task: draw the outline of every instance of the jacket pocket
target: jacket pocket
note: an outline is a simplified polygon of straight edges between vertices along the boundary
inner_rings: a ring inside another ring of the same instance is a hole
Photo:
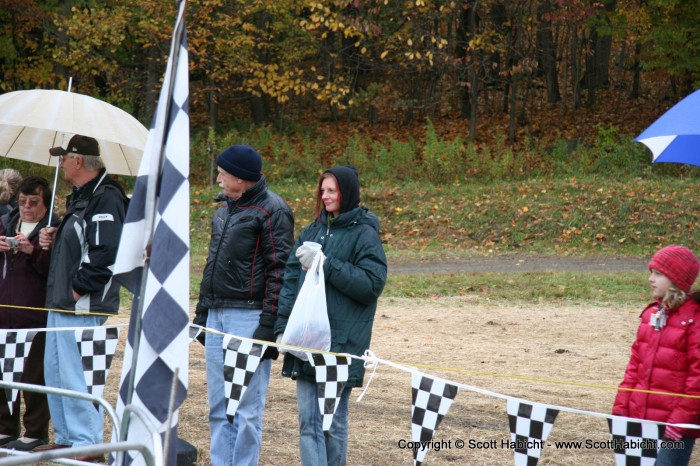
[[[330,352],[344,352],[349,336],[349,328],[334,328],[331,322],[331,345]]]
[[[230,259],[226,261],[229,269],[229,274],[232,280],[234,287],[240,289],[238,290],[244,291],[245,284],[240,274]]]

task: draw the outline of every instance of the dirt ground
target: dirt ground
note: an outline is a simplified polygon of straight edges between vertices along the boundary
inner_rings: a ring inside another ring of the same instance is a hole
[[[609,413],[615,394],[614,388],[621,380],[643,303],[620,308],[562,305],[512,305],[484,300],[482,296],[444,299],[380,299],[371,348],[379,359],[420,367],[421,371],[462,384],[532,401],[601,413]],[[348,465],[412,464],[412,451],[398,447],[401,440],[411,441],[411,374],[380,363],[362,401],[355,401],[361,390],[353,390],[350,407]],[[511,449],[500,448],[500,441],[510,439],[505,401],[461,388],[452,406],[435,434],[434,441],[450,442],[453,447],[427,452],[424,464],[505,465],[514,462]],[[281,378],[281,359],[274,362],[264,424],[264,442],[261,465],[299,465],[295,394],[293,381]],[[614,465],[614,454],[609,448],[556,449],[553,442],[560,440],[606,442],[609,438],[606,420],[588,415],[560,412],[539,463],[543,465]],[[188,397],[180,411],[179,436],[199,448],[198,465],[210,465],[204,349],[195,341],[190,348],[190,377]],[[121,360],[119,352],[111,372],[105,396],[109,402],[115,403]],[[457,440],[465,441],[465,448],[459,449],[454,446]],[[109,323],[126,322],[126,317],[119,317]],[[497,448],[483,448],[496,440]],[[697,451],[693,460],[700,461]]]

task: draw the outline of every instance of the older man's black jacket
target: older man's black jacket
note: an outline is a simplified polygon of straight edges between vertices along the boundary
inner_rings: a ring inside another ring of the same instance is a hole
[[[219,208],[213,218],[209,254],[201,282],[198,309],[220,308],[263,309],[259,324],[271,329],[276,319],[278,297],[282,286],[285,265],[293,243],[294,223],[292,211],[283,199],[267,188],[266,181],[263,177],[236,201],[228,199],[227,205]]]

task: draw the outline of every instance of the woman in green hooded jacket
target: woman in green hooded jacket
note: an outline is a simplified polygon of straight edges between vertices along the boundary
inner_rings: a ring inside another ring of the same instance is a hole
[[[325,258],[323,266],[328,317],[331,328],[331,352],[361,355],[369,348],[378,299],[383,290],[387,276],[387,261],[380,239],[378,218],[365,207],[360,207],[360,185],[355,167],[338,166],[325,171],[320,178],[317,191],[317,219],[305,228],[297,239],[286,265],[283,288],[279,298],[275,332],[279,339],[285,330],[290,314],[306,273],[316,252],[302,243],[313,242],[320,244]],[[343,392],[329,431],[325,433],[322,428],[322,417],[318,406],[315,370],[310,363],[285,353],[282,375],[296,380],[300,431],[300,453],[302,465],[345,465],[347,456],[348,412],[349,397],[352,388],[363,386],[364,368],[361,360],[352,359],[348,381]]]

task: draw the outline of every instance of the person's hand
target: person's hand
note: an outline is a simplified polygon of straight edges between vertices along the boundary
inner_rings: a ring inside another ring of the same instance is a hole
[[[323,255],[321,249],[312,247],[305,244],[303,244],[297,248],[295,255],[299,260],[302,266],[303,270],[308,270],[311,266],[316,256],[319,254]]]
[[[54,241],[57,229],[56,227],[46,227],[41,230],[39,236],[39,245],[44,249],[49,249],[52,245]]]
[[[665,425],[664,437],[665,439],[677,441],[681,439],[683,436],[681,432],[680,428],[674,426],[668,425],[666,427]]]
[[[15,239],[19,241],[20,245],[20,247],[19,251],[26,254],[30,255],[34,252],[34,247],[24,234],[20,233],[19,232],[15,238]]]
[[[0,236],[0,252],[6,252],[10,250],[10,248],[7,242],[6,241],[7,236]]]
[[[271,342],[275,342],[275,337],[274,332],[272,327],[267,326],[259,325],[255,331],[252,337],[253,339]],[[265,360],[270,359],[276,360],[279,356],[279,352],[277,348],[273,346],[268,346],[266,350],[262,356],[261,360]]]
[[[193,323],[202,327],[206,327],[208,316],[209,309],[201,304],[201,302],[198,302],[195,309],[195,315],[193,319]],[[206,335],[205,331],[201,331],[196,338],[198,342],[205,346],[206,339]]]
[[[80,299],[81,295],[79,294],[74,290],[72,290],[74,300],[77,302]]]

